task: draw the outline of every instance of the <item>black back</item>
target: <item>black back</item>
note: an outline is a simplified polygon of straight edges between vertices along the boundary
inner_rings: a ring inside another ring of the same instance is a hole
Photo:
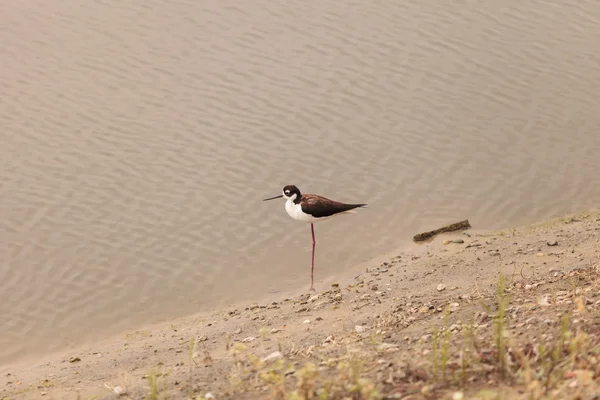
[[[321,196],[307,194],[302,197],[300,204],[303,212],[311,215],[316,218],[328,217],[340,213],[352,210],[353,209],[366,206],[366,204],[347,204],[328,199]]]

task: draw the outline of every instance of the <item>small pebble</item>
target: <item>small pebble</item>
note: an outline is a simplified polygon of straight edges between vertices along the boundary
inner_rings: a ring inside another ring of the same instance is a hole
[[[437,291],[442,291],[446,289],[446,285],[442,283],[441,283],[437,285]]]
[[[279,351],[275,351],[262,359],[263,362],[267,362],[276,360],[281,359],[283,358],[283,354]]]
[[[311,322],[311,320],[309,319],[307,319],[302,322],[305,324],[310,324]]]
[[[113,389],[114,393],[117,395],[121,395],[126,393],[126,390],[120,386],[115,386]]]
[[[378,346],[378,349],[382,351],[386,351],[391,352],[399,350],[398,346],[394,344],[390,343],[382,343],[382,344]]]

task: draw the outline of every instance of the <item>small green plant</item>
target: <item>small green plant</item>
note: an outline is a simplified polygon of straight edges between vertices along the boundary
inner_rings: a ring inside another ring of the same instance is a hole
[[[194,367],[196,363],[195,359],[197,346],[197,340],[193,337],[191,337],[189,345],[189,378],[188,389],[190,396],[194,390]]]
[[[562,318],[561,328],[556,343],[546,353],[547,357],[543,358],[544,362],[543,370],[546,377],[544,384],[545,391],[548,391],[552,384],[552,379],[555,371],[560,363],[564,361],[563,354],[565,343],[569,335],[569,319],[567,314],[565,313]]]
[[[462,326],[462,340],[460,354],[460,374],[459,379],[463,387],[466,383],[467,379],[467,374],[469,367],[470,369],[471,358],[469,355],[472,349],[473,350],[477,351],[475,340],[475,330],[473,320],[473,316],[471,316],[469,323]]]
[[[271,399],[281,399],[285,398],[286,390],[286,372],[291,371],[294,369],[287,368],[289,369],[286,371],[287,366],[285,362],[281,359],[276,361],[273,367],[265,371],[261,371],[258,376],[270,387],[271,391]]]
[[[448,319],[450,312],[448,307],[445,312],[443,327],[439,330],[435,329],[432,334],[432,354],[433,372],[435,376],[437,376],[443,380],[445,377],[448,361],[449,361],[451,333],[448,327]]]
[[[147,377],[148,382],[150,387],[150,392],[148,398],[150,400],[168,400],[167,390],[167,377],[159,372],[153,370]],[[162,376],[162,385],[160,382]]]
[[[505,277],[501,272],[500,274],[499,282],[497,290],[497,313],[494,319],[494,338],[497,354],[497,363],[502,377],[505,377],[507,370],[506,346],[505,329],[505,322],[506,312],[509,302],[509,297],[505,292],[506,287],[505,284]]]

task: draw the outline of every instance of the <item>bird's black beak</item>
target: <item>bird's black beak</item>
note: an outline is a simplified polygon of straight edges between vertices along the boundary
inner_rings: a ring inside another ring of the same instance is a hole
[[[277,195],[279,196],[275,196],[270,198],[263,199],[263,201],[271,200],[283,197],[283,195]]]

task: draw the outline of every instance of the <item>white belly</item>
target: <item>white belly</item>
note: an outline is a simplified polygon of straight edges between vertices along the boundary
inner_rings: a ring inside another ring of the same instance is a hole
[[[308,214],[303,213],[300,204],[296,204],[292,201],[286,201],[285,205],[285,209],[288,215],[292,218],[299,221],[310,222],[315,222],[325,220],[331,217],[315,218]]]

